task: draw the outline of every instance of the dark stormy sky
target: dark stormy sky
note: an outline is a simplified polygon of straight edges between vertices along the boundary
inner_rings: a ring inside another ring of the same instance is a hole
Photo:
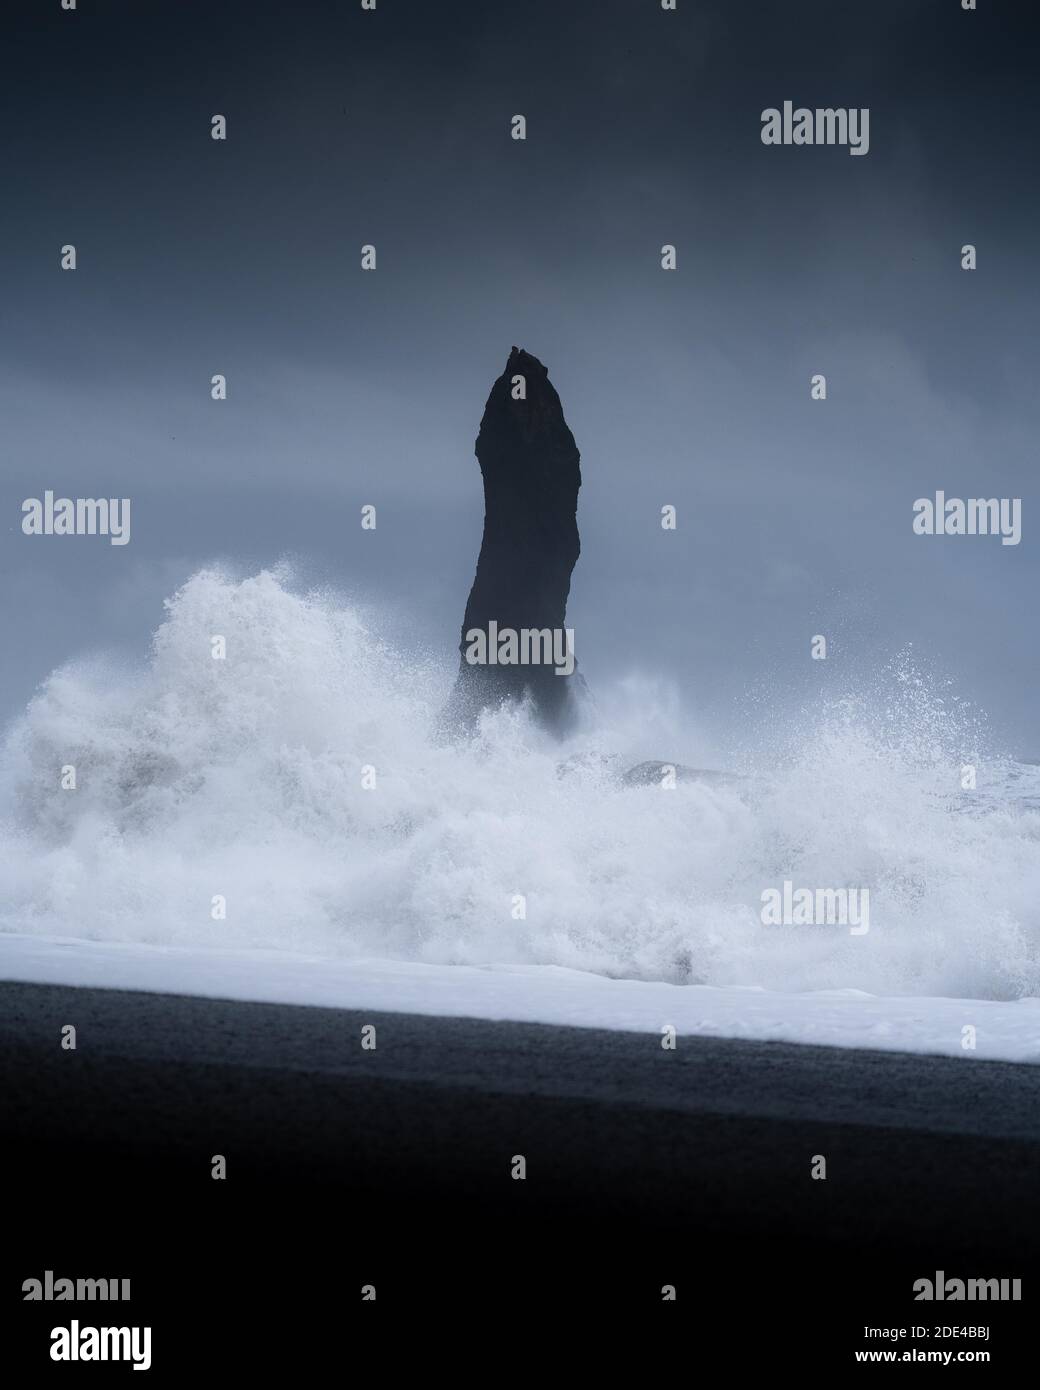
[[[13,714],[57,663],[102,647],[142,657],[167,595],[204,561],[223,558],[246,572],[291,555],[304,578],[385,603],[396,625],[436,649],[453,650],[479,544],[483,499],[472,449],[484,401],[514,342],[546,362],[583,456],[582,545],[569,611],[579,659],[594,690],[633,670],[674,681],[692,713],[718,728],[740,727],[750,689],[799,700],[815,685],[864,675],[906,644],[987,712],[1009,750],[1037,757],[1037,488],[1037,34],[1025,3],[894,0],[855,3],[682,0],[673,14],[653,0],[382,0],[370,14],[355,0],[82,0],[71,15],[56,0],[6,1],[2,13],[2,438],[3,714]],[[131,496],[132,543],[22,536],[21,501],[48,488],[73,496]],[[1022,497],[1023,543],[912,535],[912,502],[941,488],[949,495]],[[762,146],[760,112],[787,99],[809,106],[870,107],[870,152]],[[815,632],[832,639],[827,671],[808,657]],[[379,506],[378,532],[360,531],[359,507]],[[61,273],[58,248],[75,243],[80,268]],[[809,400],[812,373],[827,374],[828,401]],[[979,270],[960,270],[962,243],[978,245]],[[228,375],[229,400],[209,399],[213,373]],[[227,115],[228,141],[209,139],[211,114]],[[377,245],[379,270],[360,271],[359,248]],[[664,242],[678,246],[678,272],[659,269]],[[660,530],[662,504],[678,506],[678,531]],[[513,114],[527,116],[527,142],[508,137]]]

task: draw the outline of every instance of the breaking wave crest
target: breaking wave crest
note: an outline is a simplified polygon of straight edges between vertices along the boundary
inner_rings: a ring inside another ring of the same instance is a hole
[[[170,599],[148,663],[133,673],[98,660],[55,671],[5,737],[1,765],[0,929],[173,945],[206,944],[456,963],[540,963],[622,976],[789,990],[851,988],[878,993],[1011,998],[1040,992],[1040,781],[1035,768],[981,756],[977,730],[906,665],[881,673],[870,695],[817,706],[784,731],[769,729],[733,784],[620,787],[615,770],[646,756],[677,757],[676,746],[647,749],[645,700],[635,721],[606,717],[561,749],[515,708],[487,715],[473,741],[455,745],[436,737],[437,718],[453,673],[385,643],[356,609],[328,595],[296,593],[286,573],[269,571],[243,580],[204,569]],[[760,917],[762,891],[786,880],[809,888],[869,887],[870,931],[858,937],[836,926],[764,927]],[[961,791],[961,763],[979,758],[979,791]],[[76,790],[61,788],[62,768],[75,767]],[[226,640],[226,659],[213,659],[211,641]],[[226,902],[226,918],[212,916],[217,897]]]

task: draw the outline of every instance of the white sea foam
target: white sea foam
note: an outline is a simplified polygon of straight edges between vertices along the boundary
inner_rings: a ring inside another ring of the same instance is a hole
[[[623,977],[778,990],[859,989],[870,993],[1005,998],[1040,994],[1040,816],[1036,770],[981,755],[974,725],[903,664],[877,676],[871,694],[805,712],[792,728],[749,730],[740,785],[617,788],[610,766],[592,759],[561,776],[557,765],[572,753],[599,749],[630,758],[682,756],[679,728],[671,746],[646,747],[648,716],[641,700],[637,732],[610,718],[561,750],[515,709],[488,715],[472,743],[445,743],[433,731],[452,673],[381,642],[355,609],[328,596],[298,594],[285,574],[266,572],[243,581],[206,569],[170,599],[148,663],[134,673],[100,662],[58,670],[6,734],[1,766],[0,926],[4,931],[193,947],[264,948],[441,963],[555,965]],[[807,887],[869,887],[870,932],[857,938],[832,927],[763,927],[760,894],[786,879]],[[960,791],[960,765],[979,760],[979,792]],[[60,789],[61,767],[76,766],[77,790]],[[214,633],[227,638],[227,659],[210,656]],[[226,897],[227,920],[212,920],[211,901]],[[513,919],[514,894],[526,896],[526,920]],[[365,765],[376,768],[376,789],[361,786]],[[667,737],[667,710],[654,737]]]

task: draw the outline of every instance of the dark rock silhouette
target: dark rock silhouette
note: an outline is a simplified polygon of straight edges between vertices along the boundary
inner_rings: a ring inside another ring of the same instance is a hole
[[[543,725],[560,736],[576,723],[586,686],[575,665],[572,674],[557,674],[555,664],[494,663],[467,660],[467,653],[479,655],[469,634],[480,631],[492,642],[505,631],[554,634],[559,652],[564,639],[571,574],[581,550],[575,510],[581,481],[578,450],[546,368],[535,356],[513,346],[503,374],[493,383],[474,447],[484,481],[485,517],[482,544],[462,626],[460,671],[446,716],[453,727],[471,727],[482,708],[529,696]],[[515,379],[522,378],[524,398],[516,399],[521,388]]]

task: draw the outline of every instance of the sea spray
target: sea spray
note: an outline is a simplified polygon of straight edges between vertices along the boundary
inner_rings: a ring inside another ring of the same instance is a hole
[[[530,963],[567,966],[616,976],[788,990],[851,988],[877,993],[1011,998],[1040,993],[1040,813],[1026,795],[1029,768],[1003,767],[973,800],[957,781],[965,737],[920,681],[889,671],[867,698],[805,712],[777,749],[748,758],[743,784],[618,787],[610,759],[578,756],[565,777],[559,762],[596,749],[636,759],[648,753],[630,729],[601,727],[563,744],[552,742],[515,706],[485,715],[475,738],[456,745],[436,736],[437,714],[453,673],[386,644],[352,606],[327,596],[295,593],[287,575],[265,572],[242,581],[205,569],[169,600],[148,661],[135,673],[98,661],[55,671],[6,735],[0,767],[3,854],[0,866],[1,929],[164,944],[275,948],[340,956],[379,956],[447,963]],[[761,923],[762,892],[789,879],[817,888],[870,888],[871,930],[862,936]],[[76,768],[75,790],[61,787],[61,768]],[[225,656],[214,659],[213,636],[223,636]]]

